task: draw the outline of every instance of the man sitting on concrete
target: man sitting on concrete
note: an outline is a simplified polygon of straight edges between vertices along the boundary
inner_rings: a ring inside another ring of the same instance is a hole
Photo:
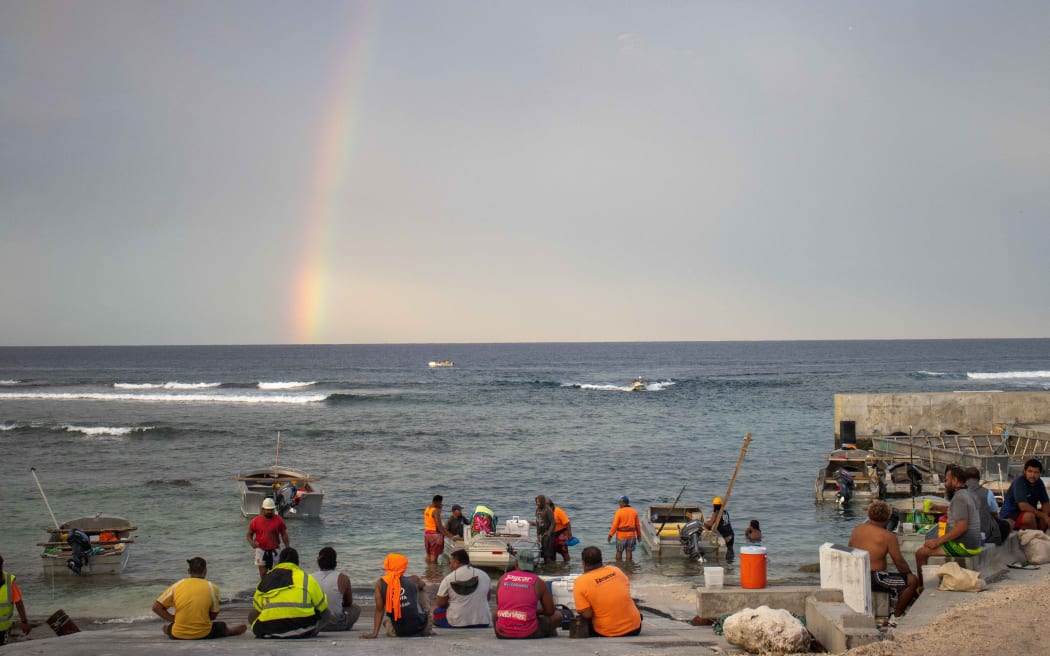
[[[322,625],[330,622],[332,618],[328,608],[327,597],[317,580],[299,568],[299,553],[293,548],[287,547],[279,553],[279,564],[269,571],[258,585],[253,598],[253,607],[248,616],[255,638],[305,638],[314,636]]]
[[[483,571],[470,566],[469,553],[463,549],[456,549],[450,556],[450,567],[452,571],[442,580],[438,588],[433,616],[435,626],[446,628],[481,628],[488,627],[491,619],[489,603],[491,583],[489,576]]]
[[[169,623],[164,625],[163,632],[171,638],[187,640],[200,639],[210,639],[243,634],[247,628],[244,624],[228,627],[224,622],[214,621],[219,612],[219,590],[215,584],[206,580],[207,566],[204,558],[196,557],[187,560],[189,577],[181,579],[170,586],[157,598],[152,607],[153,612]]]
[[[916,552],[917,570],[921,570],[931,556],[944,555],[951,557],[964,557],[975,556],[981,552],[980,519],[976,501],[965,485],[966,475],[961,467],[952,466],[947,469],[945,480],[945,487],[950,503],[947,515],[947,525],[945,533],[939,536],[937,527],[929,533],[925,542]]]
[[[999,545],[1003,543],[1005,536],[1002,531],[1005,522],[1001,525],[997,516],[998,505],[993,509],[990,504],[990,498],[994,504],[994,499],[989,490],[980,484],[980,471],[975,467],[969,467],[964,469],[966,477],[966,487],[973,497],[977,505],[980,518],[980,527],[985,543]]]
[[[1032,458],[1025,462],[1023,476],[1016,477],[1005,495],[999,515],[1011,524],[1011,529],[1037,529],[1045,532],[1050,526],[1050,502],[1045,485],[1041,481],[1043,466],[1038,459]]]
[[[877,500],[870,504],[867,511],[868,521],[859,525],[853,530],[849,543],[850,547],[867,551],[870,557],[870,573],[872,590],[888,592],[893,606],[892,616],[902,616],[911,602],[915,598],[919,583],[918,578],[911,571],[901,553],[896,534],[886,530],[885,526],[891,515],[891,510],[885,502]],[[890,572],[887,568],[887,555],[893,561],[898,571]]]
[[[603,565],[602,554],[598,547],[590,546],[582,551],[581,556],[584,572],[575,580],[573,593],[576,610],[581,617],[591,620],[591,634],[601,637],[633,636],[641,634],[642,617],[631,596],[629,580],[622,570],[617,567]]]
[[[556,610],[550,588],[534,571],[536,557],[529,549],[521,549],[516,556],[515,567],[502,576],[497,585],[497,608],[493,614],[494,632],[499,639],[523,639],[555,637],[563,618],[561,612]]]

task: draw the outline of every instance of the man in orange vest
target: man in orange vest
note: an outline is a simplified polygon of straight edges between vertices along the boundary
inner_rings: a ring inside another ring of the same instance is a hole
[[[445,537],[453,538],[452,534],[445,526],[441,518],[441,511],[443,503],[443,496],[439,494],[433,496],[432,503],[424,510],[424,538],[426,557],[426,563],[436,563],[439,557],[443,554]]]
[[[641,534],[639,517],[636,510],[629,505],[629,497],[621,496],[619,500],[619,508],[616,512],[613,519],[607,542],[612,542],[614,535],[616,539],[616,561],[622,560],[625,552],[627,561],[633,561],[633,551],[637,545],[637,541]]]

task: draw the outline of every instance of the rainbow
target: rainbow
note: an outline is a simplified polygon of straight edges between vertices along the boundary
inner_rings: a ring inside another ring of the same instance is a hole
[[[290,333],[293,343],[321,343],[326,336],[326,308],[330,301],[329,278],[332,251],[330,247],[332,227],[346,214],[343,202],[350,177],[349,172],[352,161],[355,110],[360,102],[359,88],[367,70],[369,47],[376,30],[378,3],[356,3],[352,14],[346,18],[350,28],[345,55],[338,58],[338,65],[331,92],[320,122],[316,151],[311,170],[306,208],[307,220],[303,235],[302,250],[294,277]]]

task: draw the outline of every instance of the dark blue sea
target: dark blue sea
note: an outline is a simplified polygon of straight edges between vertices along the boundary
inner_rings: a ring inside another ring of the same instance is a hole
[[[405,552],[415,573],[437,579],[448,566],[424,567],[421,513],[435,492],[468,508],[485,502],[502,517],[532,515],[534,495],[547,494],[567,510],[581,543],[602,545],[619,496],[628,495],[636,507],[674,498],[684,486],[682,501],[710,507],[712,497],[724,495],[746,433],[754,436],[728,505],[739,535],[751,517],[762,521],[771,581],[811,580],[798,567],[817,561],[820,543],[845,540],[862,515],[861,507],[843,512],[813,499],[813,480],[833,442],[833,394],[840,393],[1050,389],[1050,339],[1024,340],[862,341],[267,346],[0,348],[0,438],[5,486],[0,547],[8,569],[18,575],[31,614],[47,614],[61,606],[72,615],[129,618],[148,616],[151,601],[171,581],[184,575],[186,558],[201,555],[226,598],[243,601],[257,582],[233,476],[244,469],[274,464],[276,435],[281,432],[280,463],[321,477],[326,496],[321,520],[289,520],[290,538],[311,565],[319,547],[332,544],[356,588],[367,590],[388,551]],[[101,510],[124,515],[139,527],[127,572],[117,579],[44,579],[38,553],[51,519],[29,471],[34,466],[59,521]],[[702,567],[673,557],[655,560],[643,552],[628,570],[634,581],[692,580]],[[649,392],[630,393],[629,384],[639,375],[651,382]],[[578,571],[578,546],[574,563],[550,567],[551,575]],[[453,360],[453,368],[429,369],[427,362]]]

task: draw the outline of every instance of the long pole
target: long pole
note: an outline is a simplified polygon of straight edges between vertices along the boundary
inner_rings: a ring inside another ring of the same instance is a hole
[[[684,484],[676,497],[668,513],[668,517],[675,508],[686,486]],[[657,539],[656,541],[659,545],[659,537],[661,533],[667,522],[666,516],[664,521],[661,525],[657,532]]]
[[[276,478],[279,462],[280,435],[281,437],[280,431],[278,431],[277,436],[275,455],[274,475]]]
[[[735,469],[723,498],[722,504],[715,516],[711,529],[717,531],[722,513],[727,506],[732,489],[740,469],[752,437],[750,432],[745,437],[744,442]]]
[[[35,466],[30,468],[31,473],[42,496],[46,506],[54,524],[56,531],[60,530],[59,525],[47,498],[44,492],[36,473]]]

